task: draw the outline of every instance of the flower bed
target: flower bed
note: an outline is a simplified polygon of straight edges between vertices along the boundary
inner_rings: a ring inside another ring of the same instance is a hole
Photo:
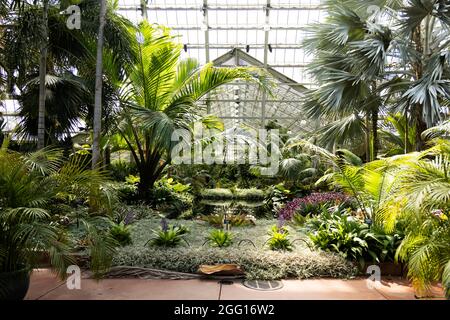
[[[283,220],[291,220],[293,216],[297,213],[304,215],[311,213],[317,213],[321,206],[326,204],[333,205],[349,202],[350,198],[346,195],[342,193],[336,192],[328,192],[324,193],[313,193],[305,197],[301,198],[297,198],[287,203],[283,206],[279,212],[279,218]]]

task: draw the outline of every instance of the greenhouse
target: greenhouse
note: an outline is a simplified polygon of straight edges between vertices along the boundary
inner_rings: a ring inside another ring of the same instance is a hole
[[[0,10],[0,300],[233,300],[237,303],[226,314],[263,314],[236,302],[243,300],[445,300],[450,298],[450,1],[434,0],[86,0],[2,0]],[[182,305],[169,312],[179,316],[215,316],[195,305]]]

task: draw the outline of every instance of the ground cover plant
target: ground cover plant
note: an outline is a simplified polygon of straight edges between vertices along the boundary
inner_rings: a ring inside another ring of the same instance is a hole
[[[353,264],[336,254],[312,251],[302,242],[298,242],[291,252],[273,251],[266,246],[266,242],[271,237],[267,234],[276,221],[272,219],[268,220],[258,220],[256,226],[250,227],[232,227],[230,232],[234,235],[234,242],[229,247],[214,248],[205,243],[205,238],[211,233],[211,227],[208,223],[189,220],[172,221],[169,223],[181,223],[192,231],[184,236],[189,245],[182,245],[172,248],[149,247],[144,244],[148,241],[148,236],[151,231],[159,228],[161,221],[160,217],[156,217],[143,219],[133,225],[132,234],[133,245],[117,249],[113,264],[124,266],[136,266],[185,272],[196,272],[200,264],[235,263],[241,265],[246,272],[246,276],[250,278],[279,279],[287,277],[304,278],[323,276],[328,277],[351,277],[357,274],[357,270]],[[299,234],[295,237],[301,237],[306,239],[306,235]],[[246,239],[251,241],[239,242]],[[292,233],[295,229],[290,229]]]

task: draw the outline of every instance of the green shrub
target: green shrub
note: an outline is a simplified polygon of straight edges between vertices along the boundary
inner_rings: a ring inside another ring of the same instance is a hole
[[[174,247],[180,244],[181,240],[187,241],[183,238],[189,231],[189,229],[182,225],[168,225],[167,221],[164,217],[161,221],[161,225],[158,230],[152,230],[155,237],[146,242],[153,246],[166,247]]]
[[[270,237],[267,242],[268,247],[269,246],[270,250],[279,251],[292,251],[294,247],[292,243],[288,237],[289,236],[289,232],[287,228],[283,227],[273,226],[269,231],[269,233],[268,233]]]
[[[126,182],[114,182],[116,183],[111,183],[113,189],[117,192],[119,197],[121,201],[129,204],[132,203],[138,199],[137,185],[135,184],[130,183]]]
[[[353,264],[347,261],[338,255],[321,251],[313,251],[307,250],[290,252],[274,251],[233,246],[225,248],[195,247],[181,248],[137,247],[120,248],[118,254],[114,256],[114,265],[141,267],[190,273],[196,273],[200,264],[210,265],[226,263],[235,263],[242,267],[246,274],[246,279],[264,279],[268,280],[294,278],[301,279],[320,277],[348,278],[357,275],[358,271]]]
[[[341,254],[344,258],[359,262],[362,267],[364,264],[364,257],[368,254],[376,258],[376,253],[370,250],[366,240],[370,238],[376,240],[372,233],[369,232],[368,225],[362,223],[355,218],[344,211],[331,211],[324,210],[321,215],[311,218],[307,223],[307,228],[309,232],[308,236],[315,246],[323,250],[334,252]]]
[[[218,248],[226,247],[230,246],[233,242],[233,238],[234,238],[233,234],[230,232],[224,231],[220,229],[215,229],[210,232],[210,233],[206,239],[212,247],[220,247]]]
[[[216,188],[214,189],[205,189],[200,191],[200,196],[201,198],[210,199],[232,199],[234,196],[231,190],[229,189],[220,188]]]
[[[284,187],[284,186],[281,182],[280,184],[269,186],[266,191],[264,200],[265,204],[265,211],[270,213],[272,217],[276,217],[280,208],[293,196],[290,190]]]
[[[135,175],[138,173],[137,168],[135,164],[128,161],[122,160],[115,160],[117,161],[112,161],[109,167],[109,171],[110,175],[114,180],[119,181],[125,181],[128,176],[131,175]]]
[[[252,188],[248,189],[230,189],[233,193],[234,198],[239,199],[261,200],[265,198],[265,194],[264,191],[256,188]]]
[[[247,189],[229,188],[231,189],[219,188],[213,189],[203,189],[200,193],[200,197],[206,199],[243,199],[256,200],[260,200],[264,199],[265,195],[264,191],[256,188]]]
[[[119,223],[113,223],[110,229],[110,234],[114,240],[115,239],[121,246],[124,246],[132,244],[131,234],[130,229],[130,225],[126,225],[123,221]]]
[[[228,213],[227,218],[231,226],[254,226],[255,224],[255,220],[256,220],[253,216],[242,214],[237,215],[235,214],[229,214]],[[223,226],[223,222],[224,220],[225,214],[221,213],[223,214],[218,214],[204,215],[199,217],[200,220],[207,222],[212,226],[219,228]]]

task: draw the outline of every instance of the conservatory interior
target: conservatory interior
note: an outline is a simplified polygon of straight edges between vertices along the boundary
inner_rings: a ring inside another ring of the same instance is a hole
[[[114,0],[0,0],[0,300],[51,299],[449,299],[450,289],[450,2],[435,0]]]

